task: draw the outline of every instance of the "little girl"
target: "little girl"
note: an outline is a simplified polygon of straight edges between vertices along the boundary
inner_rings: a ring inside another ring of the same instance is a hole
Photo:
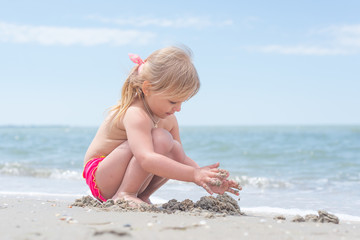
[[[218,169],[219,163],[213,164],[205,167],[201,167],[184,153],[179,134],[178,123],[174,113],[180,111],[182,103],[188,100],[198,92],[200,84],[197,72],[191,60],[191,55],[189,50],[176,47],[168,47],[154,52],[144,61],[137,55],[129,54],[131,60],[137,64],[131,71],[123,86],[121,98],[117,105],[113,106],[108,115],[102,124],[87,151],[84,159],[85,165],[83,175],[93,194],[97,199],[104,202],[108,199],[122,199],[139,203],[150,203],[149,197],[169,179],[192,182],[202,187],[211,194],[215,192],[221,194],[227,191],[237,195],[241,188],[235,181],[227,180],[229,173],[224,170]]]

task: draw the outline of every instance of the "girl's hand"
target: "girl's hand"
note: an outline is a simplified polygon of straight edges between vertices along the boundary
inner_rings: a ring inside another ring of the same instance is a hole
[[[228,180],[226,179],[221,182],[218,181],[218,179],[212,179],[210,183],[210,188],[212,192],[222,195],[223,194],[226,192],[229,192],[237,196],[239,195],[239,191],[243,189],[242,188],[236,181],[232,180]]]
[[[194,177],[194,182],[198,185],[204,188],[208,193],[212,195],[214,193],[212,189],[212,182],[215,178],[221,182],[224,178],[223,179],[224,174],[221,174],[220,175],[219,163],[216,163],[211,165],[200,168],[196,168],[195,170]],[[225,174],[226,175],[225,179],[227,178],[228,174],[227,175]]]

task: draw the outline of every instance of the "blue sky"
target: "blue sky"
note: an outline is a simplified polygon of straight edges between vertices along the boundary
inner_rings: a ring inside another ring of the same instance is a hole
[[[177,114],[180,125],[267,125],[290,124],[294,125],[315,124],[360,124],[360,1],[160,1],[0,1],[0,78],[2,93],[0,99],[0,125],[26,125],[59,124],[82,126],[96,126],[101,123],[107,108],[115,104],[120,95],[121,86],[129,70],[133,65],[128,58],[127,53],[137,53],[145,58],[154,50],[170,45],[185,44],[193,50],[195,66],[198,70],[202,84],[199,94],[184,104],[181,112]]]

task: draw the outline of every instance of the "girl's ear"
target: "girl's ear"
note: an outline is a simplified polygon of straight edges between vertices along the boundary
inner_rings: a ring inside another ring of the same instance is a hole
[[[142,85],[142,91],[146,97],[149,93],[151,85],[149,81],[144,81]]]

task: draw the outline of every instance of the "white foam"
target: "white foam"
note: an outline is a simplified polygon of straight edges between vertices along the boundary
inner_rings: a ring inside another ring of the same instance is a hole
[[[53,199],[58,198],[68,198],[66,199],[73,198],[78,198],[83,196],[84,195],[76,194],[65,194],[55,193],[37,192],[14,192],[0,191],[0,195],[9,196],[26,197],[30,197],[35,198],[33,197],[39,198],[43,198],[45,197]]]
[[[272,207],[262,206],[260,207],[252,207],[248,208],[244,207],[241,207],[241,210],[245,212],[261,213],[270,214],[274,214],[293,215],[302,215],[311,214],[315,214],[318,212],[311,210],[303,210],[295,208],[289,209],[280,208]]]
[[[152,196],[151,195],[150,200],[153,204],[163,204],[167,202],[168,202],[168,201],[162,198],[154,196]]]
[[[360,223],[360,216],[356,216],[345,214],[334,214],[339,217],[340,220],[347,221],[359,221]]]
[[[77,180],[82,179],[82,172],[78,170],[77,171],[73,170],[67,170],[55,168],[49,168],[51,169],[43,168],[39,168],[31,167],[27,166],[22,163],[14,162],[15,163],[10,163],[0,164],[0,174],[2,175],[9,176],[30,177],[41,178],[62,179],[66,179]]]
[[[294,187],[292,186],[294,185],[289,182],[265,177],[252,177],[246,176],[242,175],[244,176],[235,176],[235,180],[240,183],[241,186],[251,186],[256,188],[265,189],[269,188],[272,189],[276,188],[280,189],[284,189]]]
[[[55,169],[51,171],[50,178],[55,179],[67,179],[76,180],[80,180],[82,179],[82,175],[81,172],[77,171],[67,170],[61,170]]]

